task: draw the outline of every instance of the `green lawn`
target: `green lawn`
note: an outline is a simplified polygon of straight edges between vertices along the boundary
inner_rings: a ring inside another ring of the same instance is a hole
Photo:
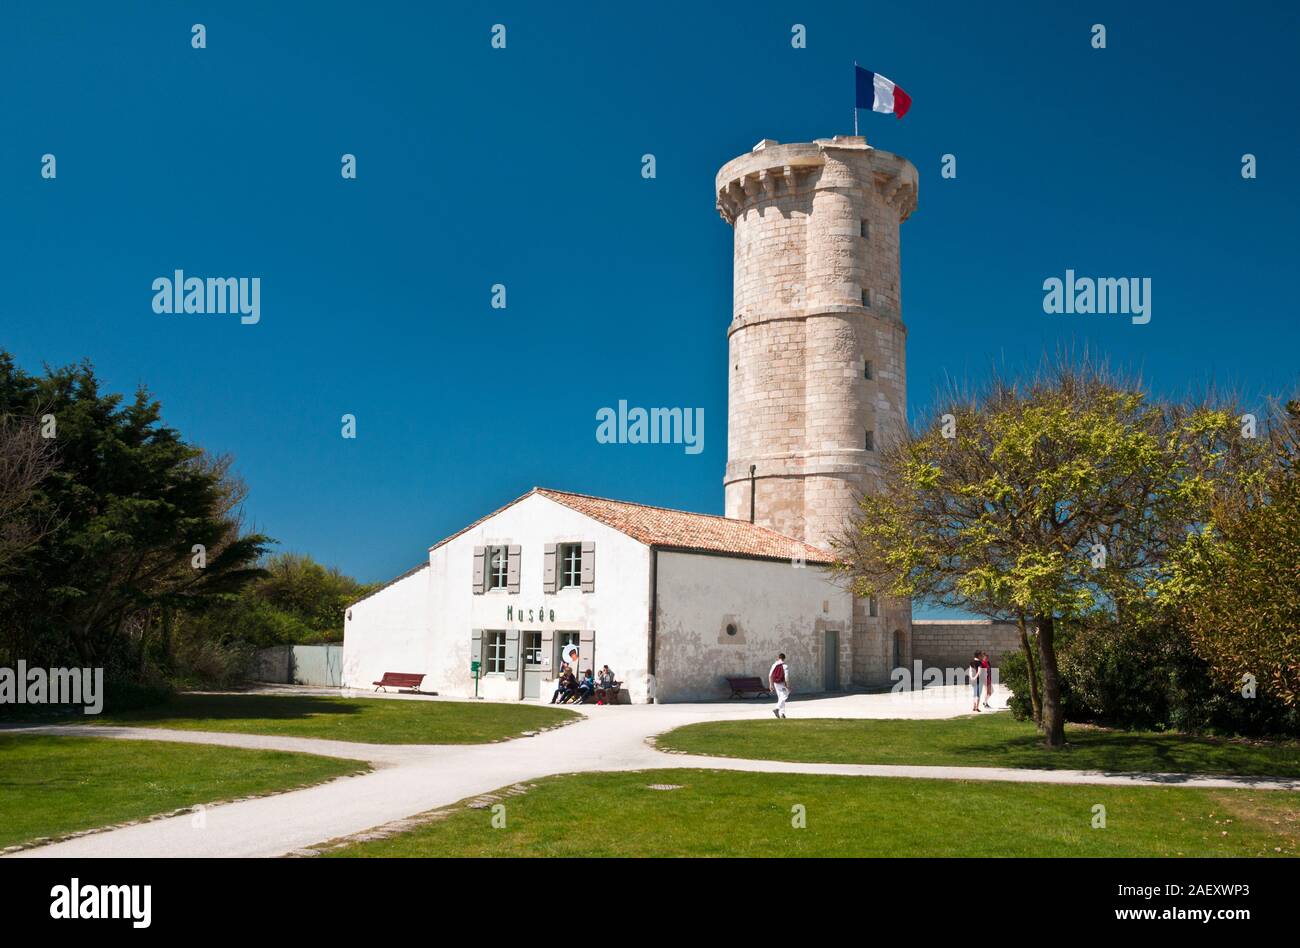
[[[557,776],[535,781],[524,795],[503,797],[505,828],[492,828],[492,809],[470,809],[463,803],[448,809],[441,818],[387,839],[359,843],[327,852],[331,856],[553,857],[690,856],[1295,856],[1300,848],[1300,794],[1265,791],[1212,791],[1181,788],[1114,787],[676,770]],[[1093,806],[1105,806],[1106,828],[1093,829]],[[807,827],[793,828],[795,806],[803,806]],[[680,790],[654,790],[651,784],[680,785]]]
[[[183,807],[297,788],[370,769],[364,763],[296,753],[237,749],[203,745],[39,735],[0,735],[0,848],[42,837],[51,837],[164,813]]]
[[[165,706],[78,719],[75,723],[111,724],[317,738],[377,744],[463,744],[484,743],[518,737],[523,731],[536,730],[577,720],[578,714],[564,709],[482,702],[448,702],[296,695],[228,694],[182,694]]]
[[[1059,751],[1046,750],[1033,724],[1015,721],[1009,714],[987,714],[940,720],[864,720],[800,719],[720,722],[689,725],[660,736],[656,742],[661,749],[701,755],[807,762],[975,766],[1296,777],[1300,775],[1300,742],[1248,742],[1162,733],[1126,732],[1074,726],[1067,728],[1067,747]]]

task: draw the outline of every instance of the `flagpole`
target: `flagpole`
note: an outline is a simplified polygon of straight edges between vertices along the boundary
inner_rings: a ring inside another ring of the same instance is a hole
[[[854,63],[855,71],[854,75],[855,103],[853,112],[854,116],[854,135],[856,138],[859,134],[858,129],[858,110],[856,106],[856,72],[858,65],[855,59]]]

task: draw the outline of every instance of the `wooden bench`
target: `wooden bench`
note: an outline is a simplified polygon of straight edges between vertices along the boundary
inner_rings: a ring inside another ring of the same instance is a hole
[[[421,674],[385,672],[379,681],[373,682],[376,691],[390,687],[417,693],[425,675]]]
[[[726,680],[731,690],[730,698],[744,697],[745,692],[753,692],[765,695],[770,695],[770,691],[759,677],[736,677],[726,676]]]

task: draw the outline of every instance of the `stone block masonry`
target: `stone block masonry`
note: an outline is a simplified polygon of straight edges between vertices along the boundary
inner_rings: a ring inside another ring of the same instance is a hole
[[[826,550],[848,526],[862,494],[879,476],[879,448],[906,423],[906,330],[901,318],[900,225],[917,206],[917,172],[906,159],[870,147],[862,137],[840,136],[808,143],[782,144],[767,139],[723,167],[716,178],[717,209],[734,231],[734,303],[729,335],[729,400],[728,461],[724,477],[726,516],[748,520],[752,506],[756,523]],[[910,661],[910,602],[882,601],[872,613],[865,603],[855,603],[851,661],[853,685],[888,685],[892,668]]]
[[[924,667],[953,668],[966,668],[975,650],[988,651],[994,666],[998,665],[1004,656],[1020,650],[1019,632],[1015,623],[995,622],[988,620],[912,620],[912,640],[913,658],[922,662]]]

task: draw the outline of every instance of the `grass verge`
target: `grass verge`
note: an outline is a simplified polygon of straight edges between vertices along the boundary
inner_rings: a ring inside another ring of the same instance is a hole
[[[187,807],[300,788],[369,769],[361,762],[303,754],[160,742],[38,735],[0,735],[0,849],[43,837],[56,838],[85,830],[143,819]]]
[[[1127,732],[1080,726],[1067,727],[1067,748],[1049,751],[1032,723],[1015,721],[1009,714],[990,714],[941,720],[881,720],[801,719],[715,722],[688,725],[659,736],[657,746],[664,750],[700,755],[805,762],[963,766],[1214,774],[1249,776],[1300,777],[1300,741],[1253,741],[1206,738],[1171,733]]]
[[[1182,788],[1123,787],[828,776],[678,769],[637,772],[567,775],[530,782],[522,795],[503,791],[499,813],[478,797],[475,810],[464,802],[433,815],[425,824],[382,839],[344,844],[324,852],[330,857],[732,857],[775,856],[838,857],[909,856],[1013,857],[1296,856],[1300,794],[1271,791],[1213,791]],[[1097,804],[1105,807],[1105,828],[1094,828]]]
[[[377,744],[471,744],[498,741],[577,720],[580,715],[564,709],[511,704],[358,698],[306,695],[222,694],[182,694],[165,705],[86,718],[72,723],[107,724],[314,738]]]

